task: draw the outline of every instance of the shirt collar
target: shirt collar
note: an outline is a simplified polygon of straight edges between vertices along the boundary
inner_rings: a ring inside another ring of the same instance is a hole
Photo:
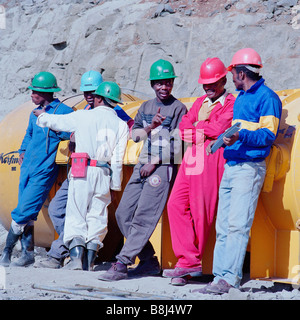
[[[228,94],[225,89],[225,91],[224,94],[218,98],[218,99],[213,102],[212,103],[211,99],[206,96],[206,97],[203,102],[203,103],[206,102],[208,103],[208,107],[211,107],[217,104],[218,103],[219,103],[223,106],[224,106],[225,100]]]
[[[261,79],[257,81],[254,85],[252,85],[250,89],[247,90],[247,92],[255,92],[265,81],[262,77]]]
[[[256,92],[259,87],[263,84],[264,84],[265,80],[262,78],[261,78],[246,91],[242,90],[239,91],[243,94],[246,92],[247,93],[252,93]]]
[[[51,108],[55,108],[56,107],[58,103],[60,103],[59,99],[57,98],[55,99],[49,104],[44,108],[48,109]],[[39,107],[42,108],[41,104]]]

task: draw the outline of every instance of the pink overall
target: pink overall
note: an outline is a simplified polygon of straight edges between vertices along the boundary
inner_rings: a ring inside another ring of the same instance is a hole
[[[218,149],[214,154],[206,155],[205,149],[211,140],[215,140],[221,134],[231,125],[233,114],[233,106],[235,98],[232,94],[228,94],[223,105],[219,102],[214,106],[206,120],[199,120],[198,115],[201,108],[206,97],[205,95],[197,99],[187,114],[183,116],[181,123],[179,125],[180,132],[183,142],[189,143],[178,173],[167,205],[171,234],[173,251],[178,260],[176,267],[185,268],[202,267],[201,262],[204,250],[215,215],[217,211],[218,191],[224,169],[225,160],[223,157],[223,148]]]

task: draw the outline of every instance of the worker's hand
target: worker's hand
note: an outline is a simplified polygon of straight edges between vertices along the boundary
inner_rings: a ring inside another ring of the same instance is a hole
[[[76,147],[75,140],[75,133],[73,133],[72,135],[71,133],[70,140],[68,146],[69,150],[71,153],[75,152],[75,145]]]
[[[212,153],[211,150],[212,147],[217,140],[214,140],[210,142],[206,148],[206,152],[207,156],[211,154]]]
[[[160,107],[159,107],[155,116],[153,117],[152,122],[150,125],[151,130],[156,128],[157,127],[162,124],[162,123],[166,118],[166,117],[160,114]]]
[[[237,132],[233,134],[230,138],[226,138],[224,135],[223,140],[223,141],[226,146],[230,146],[232,145],[238,140],[239,136],[239,132],[237,130]]]
[[[18,161],[19,165],[23,165],[22,164],[24,158],[25,152],[24,152],[20,154],[19,157]]]
[[[33,110],[33,114],[38,117],[41,113],[45,113],[45,109],[44,108],[42,109],[37,109]]]
[[[112,203],[115,199],[115,191],[114,190],[110,190],[111,200]]]
[[[144,165],[143,165],[141,169],[140,168],[140,173],[141,177],[147,177],[155,170],[156,166],[157,165],[149,163]]]

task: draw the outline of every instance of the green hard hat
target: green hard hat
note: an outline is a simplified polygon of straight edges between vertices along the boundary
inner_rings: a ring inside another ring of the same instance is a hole
[[[177,77],[175,74],[173,66],[169,61],[163,60],[161,59],[153,63],[150,69],[150,76],[149,80],[151,81],[154,80],[158,80],[175,78]]]
[[[52,73],[48,72],[41,72],[36,74],[32,80],[32,83],[28,88],[34,91],[43,92],[55,92],[62,91],[60,90],[62,89],[57,86],[57,81],[55,77]]]
[[[96,95],[103,96],[101,97],[107,98],[115,102],[119,102],[119,103],[123,104],[121,98],[121,90],[119,86],[114,82],[109,81],[105,81],[100,84],[94,93]]]

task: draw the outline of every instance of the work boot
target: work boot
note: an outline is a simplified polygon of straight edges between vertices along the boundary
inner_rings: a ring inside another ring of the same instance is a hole
[[[89,271],[93,271],[94,266],[94,262],[96,258],[97,254],[97,251],[89,249],[87,249],[85,253],[85,256],[83,270]]]
[[[116,281],[120,280],[125,279],[128,277],[127,270],[127,265],[124,264],[118,261],[118,262],[112,264],[111,268],[107,271],[99,276],[98,278],[99,280],[108,281]]]
[[[128,276],[131,277],[150,276],[160,275],[161,271],[161,269],[159,263],[159,262],[156,256],[154,256],[149,259],[144,261],[140,261],[137,267],[133,269],[129,269],[128,272]]]
[[[21,236],[21,244],[22,250],[20,258],[16,261],[11,264],[11,266],[18,267],[26,266],[31,264],[35,262],[34,255],[34,229],[33,225],[26,225],[23,232]]]
[[[83,270],[89,271],[93,271],[94,266],[94,262],[96,258],[99,249],[99,245],[97,243],[89,242],[88,242],[86,247],[87,249],[85,252],[83,264]]]
[[[20,236],[14,233],[11,227],[10,227],[6,240],[6,244],[2,254],[1,256],[0,263],[1,266],[7,267],[10,265],[11,261],[11,257],[13,249],[17,242]]]
[[[187,284],[189,279],[192,277],[189,276],[185,276],[187,277],[176,277],[171,279],[171,285],[176,286],[183,286]]]
[[[202,267],[183,268],[179,267],[175,267],[174,269],[165,269],[163,272],[162,276],[164,277],[173,278],[190,276],[191,277],[198,277],[202,276]]]
[[[208,293],[217,294],[221,294],[228,293],[231,288],[235,288],[223,279],[220,279],[217,284],[212,285],[208,287],[206,289]]]
[[[33,266],[33,267],[38,268],[45,268],[58,269],[62,267],[63,265],[63,259],[61,258],[55,258],[50,256],[46,259],[39,261],[35,262],[35,263]]]
[[[71,242],[69,247],[70,261],[62,268],[69,270],[83,270],[83,258],[85,250],[85,245],[81,238],[74,238]]]

